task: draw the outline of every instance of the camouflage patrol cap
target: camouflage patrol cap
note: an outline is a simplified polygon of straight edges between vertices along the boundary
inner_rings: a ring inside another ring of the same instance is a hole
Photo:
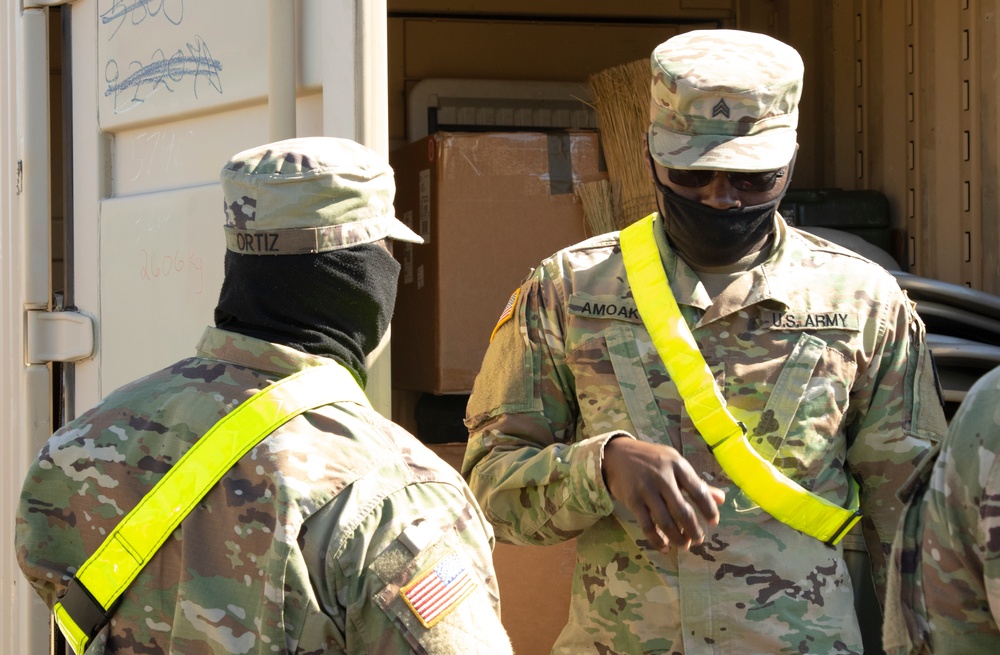
[[[378,153],[351,140],[329,137],[309,137],[284,140],[246,150],[232,157],[220,173],[225,205],[227,250],[246,255],[268,255],[319,253],[389,238],[422,244],[422,239],[395,217],[393,205],[395,187],[392,169]]]
[[[718,29],[690,31],[671,38],[657,47],[651,55],[652,80],[651,87],[650,125],[647,136],[650,153],[659,164],[672,168],[759,171],[779,169],[789,163],[795,151],[799,99],[801,95],[804,68],[801,57],[795,49],[769,36],[751,32]]]

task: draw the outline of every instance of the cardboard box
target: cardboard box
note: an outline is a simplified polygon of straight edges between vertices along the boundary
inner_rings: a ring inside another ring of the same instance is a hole
[[[396,243],[393,250],[403,266],[392,331],[392,387],[437,394],[469,393],[484,356],[492,331],[512,292],[543,258],[586,237],[586,221],[581,201],[574,191],[580,183],[606,179],[600,160],[597,132],[514,132],[458,133],[440,132],[391,152],[390,161],[396,174],[396,214],[427,241],[421,245]]]
[[[516,546],[505,544],[497,544],[494,551],[494,563],[501,599],[501,620],[511,640],[516,655],[549,655],[555,641],[568,620],[573,571],[576,559],[575,539],[557,545],[547,546]],[[428,447],[459,471],[466,448],[464,443],[428,445]]]

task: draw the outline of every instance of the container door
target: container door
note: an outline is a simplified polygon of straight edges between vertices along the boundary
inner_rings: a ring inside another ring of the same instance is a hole
[[[72,104],[71,129],[66,129],[72,185],[72,209],[66,244],[75,310],[93,323],[93,355],[69,365],[66,418],[77,416],[119,386],[191,354],[204,328],[211,324],[222,278],[224,253],[222,197],[217,178],[222,165],[238,151],[277,139],[315,135],[348,136],[388,155],[384,0],[327,3],[320,0],[215,0],[211,2],[103,0],[37,1],[38,7],[62,4],[72,63],[66,101]],[[1,651],[43,655],[60,643],[51,633],[46,609],[27,587],[19,584]],[[386,347],[371,363],[369,393],[376,408],[389,415],[388,357]],[[35,434],[10,434],[18,453],[35,453],[60,417],[41,417]],[[50,408],[48,370],[40,363],[35,388],[47,398],[14,400],[32,407]],[[4,478],[21,481],[27,460],[6,467]],[[4,576],[23,581],[11,556],[4,563]],[[13,543],[12,519],[3,531],[4,543]],[[52,128],[51,149],[59,150],[61,134]],[[32,136],[19,129],[17,135],[32,149]],[[11,42],[4,50],[23,47],[22,42]],[[34,144],[47,151],[51,144]]]
[[[384,32],[385,12],[368,11],[368,3],[244,0],[128,2],[121,0],[92,0],[73,4],[75,222],[74,233],[76,306],[97,318],[97,355],[76,366],[75,406],[82,411],[124,383],[191,354],[205,326],[210,325],[222,278],[224,244],[218,171],[234,152],[280,138],[324,134],[354,138],[378,147],[359,127],[369,126],[371,134],[387,134],[386,122],[376,125],[381,105],[359,95],[355,75],[366,66],[366,34]],[[271,62],[288,62],[276,71]]]

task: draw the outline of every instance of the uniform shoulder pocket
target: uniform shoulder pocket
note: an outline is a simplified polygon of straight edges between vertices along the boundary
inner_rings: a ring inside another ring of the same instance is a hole
[[[399,630],[414,651],[431,655],[476,653],[511,654],[509,640],[499,621],[499,603],[491,570],[485,572],[476,562],[476,556],[467,552],[468,547],[458,536],[455,526],[443,529],[429,520],[408,526],[390,547],[371,564],[374,571],[385,583],[385,587],[374,595],[373,602],[384,611],[393,625]]]

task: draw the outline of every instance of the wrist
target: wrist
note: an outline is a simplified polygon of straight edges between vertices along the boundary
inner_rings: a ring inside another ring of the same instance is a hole
[[[607,434],[601,448],[600,461],[600,467],[602,479],[605,489],[608,489],[609,493],[606,469],[606,455],[608,445],[613,441],[619,438],[626,438],[635,440],[634,436],[626,432],[612,432]]]

